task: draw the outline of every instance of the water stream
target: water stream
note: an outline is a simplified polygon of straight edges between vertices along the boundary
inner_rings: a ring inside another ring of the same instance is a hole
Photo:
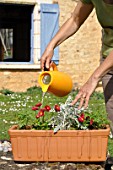
[[[44,97],[46,93],[47,92],[43,92],[42,95],[42,100],[41,101],[43,107]]]

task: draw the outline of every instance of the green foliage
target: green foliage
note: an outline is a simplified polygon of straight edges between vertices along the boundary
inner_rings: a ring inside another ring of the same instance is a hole
[[[18,118],[17,122],[20,128],[20,129],[24,129],[26,126],[30,126],[34,123],[35,115],[32,115],[30,110],[26,110],[28,111],[23,111],[18,113],[17,118]]]
[[[70,105],[71,101],[72,103],[72,98],[73,97],[69,96],[66,101],[65,103],[61,103],[60,106],[60,110],[56,112],[55,111],[54,107],[52,110],[48,99],[46,104],[50,109],[49,111],[45,110],[45,106],[44,109],[41,105],[41,109],[39,106],[37,107],[36,108],[36,103],[34,107],[37,110],[33,110],[30,108],[25,110],[18,113],[17,118],[17,124],[18,124],[20,129],[24,129],[23,128],[27,129],[27,127],[31,127],[33,129],[54,129],[55,134],[58,130],[63,129],[80,129],[78,130],[87,129],[101,129],[106,128],[106,124],[109,124],[106,114],[98,109],[94,107],[94,108],[92,111],[93,105],[86,110],[82,109],[78,110],[78,105],[79,103],[73,106]],[[38,105],[41,104],[39,103],[38,103]],[[95,112],[94,110],[95,108]]]
[[[113,158],[113,139],[110,139],[109,137],[108,144],[108,149],[111,157],[112,156]]]
[[[43,118],[37,119],[36,120],[37,111],[32,111],[30,108],[30,110],[19,112],[17,116],[17,122],[19,129],[30,129],[41,130],[45,130],[43,129],[47,130],[48,129],[49,131],[50,127],[51,126],[49,126],[47,121],[46,118],[44,122],[42,119]]]
[[[38,93],[42,94],[42,91],[40,87],[34,86],[32,87],[31,87],[27,89],[27,93],[34,93],[38,92]]]
[[[99,92],[96,92],[92,94],[91,98],[94,98],[98,100],[103,100],[104,98],[103,93]]]
[[[1,93],[5,95],[13,94],[14,92],[10,90],[6,89],[2,89],[4,90],[0,90],[0,94]]]

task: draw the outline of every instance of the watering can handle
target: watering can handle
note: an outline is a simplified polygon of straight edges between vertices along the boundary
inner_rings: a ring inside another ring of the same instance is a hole
[[[58,71],[56,64],[53,62],[50,64],[50,69],[48,70],[53,71]]]

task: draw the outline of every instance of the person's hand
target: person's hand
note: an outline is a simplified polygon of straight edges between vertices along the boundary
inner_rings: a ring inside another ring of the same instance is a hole
[[[80,101],[79,107],[77,108],[80,109],[82,107],[87,108],[89,100],[91,95],[94,91],[98,83],[99,82],[95,79],[94,79],[91,77],[80,89],[78,93],[75,98],[71,104],[72,105],[76,104],[76,102]]]
[[[41,58],[41,67],[43,71],[44,69],[44,65],[48,70],[50,67],[51,59],[52,59],[54,52],[54,50],[52,49],[46,49]]]

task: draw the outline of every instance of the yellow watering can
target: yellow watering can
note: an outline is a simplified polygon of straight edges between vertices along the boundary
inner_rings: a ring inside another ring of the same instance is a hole
[[[38,78],[38,82],[41,87],[43,92],[49,92],[59,97],[61,97],[65,96],[71,92],[72,88],[72,80],[70,76],[68,74],[58,71],[57,66],[56,67],[55,63],[52,63],[50,67],[50,70],[49,71],[45,71],[41,72],[41,73]]]

